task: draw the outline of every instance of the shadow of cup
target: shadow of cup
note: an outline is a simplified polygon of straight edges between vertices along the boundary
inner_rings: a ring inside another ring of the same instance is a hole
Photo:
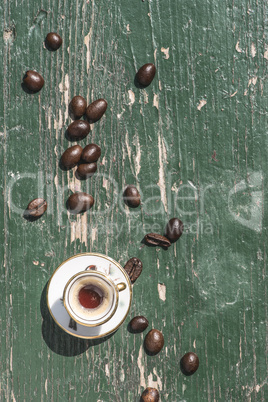
[[[40,309],[43,320],[42,325],[42,336],[45,342],[52,352],[61,355],[68,357],[73,356],[77,356],[83,353],[91,347],[98,345],[104,342],[110,338],[114,335],[114,333],[102,338],[94,339],[84,339],[78,338],[67,333],[56,324],[49,311],[46,298],[48,281],[42,292],[40,302]]]

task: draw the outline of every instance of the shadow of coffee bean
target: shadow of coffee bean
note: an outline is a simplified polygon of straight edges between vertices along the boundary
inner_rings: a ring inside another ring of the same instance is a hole
[[[130,321],[127,326],[127,331],[132,334],[135,334],[138,333],[133,330],[132,329],[130,323]]]
[[[134,78],[134,84],[136,88],[140,89],[144,89],[148,86],[142,86],[144,85],[140,84],[137,78],[137,73]]]
[[[30,91],[22,81],[21,86],[22,89],[25,93],[30,94],[35,94],[40,91]]]
[[[72,111],[71,105],[71,101],[68,106],[68,112],[69,116],[73,121],[81,119],[79,118],[81,117],[76,117]]]
[[[79,181],[84,181],[88,179],[90,177],[81,177],[76,169],[75,174],[76,179],[81,180]]]
[[[23,215],[23,218],[29,222],[33,222],[38,220],[44,215],[38,216],[32,216],[27,208],[26,210],[25,208],[25,212],[24,210],[22,217]]]
[[[170,248],[168,247],[163,246],[165,245],[158,245],[150,244],[147,242],[145,237],[146,237],[145,235],[143,239],[142,239],[140,243],[150,248],[154,248],[158,247],[161,248],[166,251]]]
[[[59,168],[63,171],[68,171],[73,169],[73,167],[67,167],[63,164],[61,158],[58,163]]]

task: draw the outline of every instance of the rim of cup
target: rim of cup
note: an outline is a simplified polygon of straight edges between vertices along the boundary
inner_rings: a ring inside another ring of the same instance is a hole
[[[113,280],[103,273],[98,271],[91,272],[89,271],[81,271],[72,276],[66,284],[64,289],[63,298],[63,303],[66,310],[72,319],[79,324],[89,327],[94,327],[99,326],[110,320],[115,313],[117,309],[119,296],[119,291],[116,285]],[[102,279],[113,288],[115,299],[108,312],[103,316],[95,320],[91,319],[84,319],[74,312],[70,305],[68,298],[71,288],[76,281],[85,276],[94,276]]]

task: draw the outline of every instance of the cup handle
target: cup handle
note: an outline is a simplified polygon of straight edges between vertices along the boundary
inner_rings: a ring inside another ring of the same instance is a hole
[[[125,288],[126,290],[126,284],[124,283],[120,283],[116,285],[119,292],[124,290]]]

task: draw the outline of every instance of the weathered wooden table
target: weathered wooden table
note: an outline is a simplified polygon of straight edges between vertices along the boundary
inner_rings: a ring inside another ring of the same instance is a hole
[[[45,0],[34,2],[3,0],[1,4],[1,120],[1,247],[1,358],[0,401],[123,401],[137,401],[145,386],[154,386],[159,389],[162,401],[267,401],[267,290],[266,271],[267,249],[267,79],[267,4],[265,0],[211,1],[105,0],[95,1]],[[45,286],[52,273],[63,260],[84,250],[106,254],[123,264],[132,256],[140,258],[144,265],[143,273],[134,286],[134,297],[129,318],[140,313],[150,320],[149,328],[161,329],[165,337],[165,347],[156,357],[148,356],[143,349],[144,334],[134,335],[127,331],[128,319],[113,336],[103,342],[93,342],[72,338],[59,330],[47,314],[44,300]],[[105,117],[93,126],[92,133],[81,144],[95,142],[102,147],[102,155],[97,175],[85,182],[77,181],[73,171],[63,173],[58,164],[60,155],[70,144],[65,137],[65,131],[71,120],[68,114],[68,103],[75,94],[83,95],[89,102],[100,97],[106,98],[109,104]],[[175,215],[184,221],[185,231],[180,240],[168,250],[146,247],[141,241],[147,232],[163,232],[166,222]],[[69,193],[80,189],[94,195],[95,205],[91,212],[76,217],[66,213],[65,203]],[[27,69],[36,69],[44,76],[45,86],[39,94],[29,95],[21,89],[22,76]],[[28,222],[21,216],[29,200],[44,195],[49,206],[46,214],[36,222]],[[135,71],[146,62],[155,62],[158,73],[150,87],[141,90],[134,85]],[[200,369],[191,377],[184,377],[179,368],[180,357],[191,349],[200,357]],[[140,189],[143,206],[131,211],[121,202],[124,185],[132,183]],[[43,40],[49,31],[58,31],[64,40],[61,49],[54,53],[44,49]]]

